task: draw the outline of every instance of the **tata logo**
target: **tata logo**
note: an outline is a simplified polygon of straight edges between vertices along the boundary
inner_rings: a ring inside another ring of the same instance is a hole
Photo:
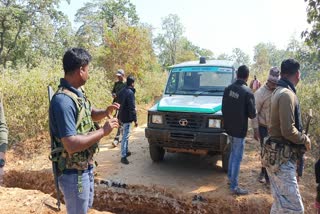
[[[188,124],[188,123],[187,119],[181,119],[180,121],[179,119],[179,124],[182,126],[187,126]]]

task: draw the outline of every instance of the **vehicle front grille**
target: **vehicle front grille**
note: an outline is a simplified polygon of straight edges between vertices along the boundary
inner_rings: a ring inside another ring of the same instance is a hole
[[[165,116],[166,123],[169,127],[174,128],[194,129],[200,129],[202,125],[203,121],[203,116],[194,115],[194,113],[192,116],[190,115],[179,113],[167,113]],[[181,122],[186,121],[187,121],[187,123],[186,125],[182,125],[183,123]]]

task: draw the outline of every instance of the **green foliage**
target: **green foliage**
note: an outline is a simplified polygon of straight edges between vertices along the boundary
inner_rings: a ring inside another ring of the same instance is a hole
[[[142,27],[135,27],[129,26],[124,23],[118,23],[114,28],[110,29],[106,32],[105,39],[105,45],[100,47],[98,53],[97,51],[98,64],[103,66],[107,72],[106,75],[110,78],[114,78],[114,73],[117,69],[121,68],[125,70],[127,75],[131,74],[137,77],[141,77],[147,72],[152,72],[157,65],[155,54],[153,53],[151,33],[150,33],[149,29]]]
[[[301,64],[301,74],[302,78],[307,78],[311,83],[314,79],[318,79],[318,72],[320,68],[320,60],[317,56],[316,52],[313,47],[308,46],[305,44],[294,39],[292,39],[289,44],[287,50],[289,56],[298,60]]]
[[[4,97],[4,101],[5,113],[9,129],[10,135],[9,134],[11,144],[35,135],[43,131],[48,131],[48,106],[47,86],[51,85],[55,91],[59,84],[59,80],[63,75],[62,66],[60,61],[45,60],[36,68],[30,70],[25,68],[20,68],[18,71],[9,69],[1,73],[1,86],[0,90]],[[90,79],[85,88],[88,95],[94,106],[101,108],[104,108],[111,103],[111,97],[110,92],[112,83],[104,78],[104,71],[97,69],[93,69],[90,72]]]
[[[129,26],[136,26],[139,22],[139,18],[136,12],[135,6],[128,0],[108,0],[106,1],[100,0],[93,3],[92,2],[88,2],[81,8],[77,11],[75,21],[82,24],[77,31],[76,36],[77,36],[78,46],[83,47],[87,49],[92,52],[99,46],[103,45],[106,32],[111,29],[117,26],[118,22],[125,23]]]
[[[19,71],[9,69],[1,73],[1,91],[4,97],[4,101],[5,113],[9,129],[10,144],[11,143],[17,142],[28,137],[33,136],[41,131],[47,129],[48,117],[48,99],[46,86],[50,84],[56,86],[62,71],[59,68],[58,63],[47,60],[38,67],[31,70],[24,68],[19,69]]]
[[[182,62],[186,61],[197,60],[200,56],[204,56],[208,58],[213,58],[213,54],[211,50],[201,48],[195,45],[190,41],[187,38],[183,37],[184,27],[180,21],[180,18],[175,14],[170,14],[162,20],[162,32],[154,39],[154,43],[158,52],[159,52],[158,57],[160,64],[165,67]]]
[[[184,30],[184,28],[181,22],[180,23],[180,18],[175,14],[170,14],[162,20],[162,29],[163,33],[158,35],[155,39],[155,43],[160,53],[159,56],[160,63],[165,67],[171,65],[176,64],[177,54],[179,43],[181,41]]]
[[[42,62],[38,67],[33,69],[21,68],[17,70],[8,69],[0,73],[1,79],[0,92],[3,93],[5,113],[9,129],[9,143],[12,144],[36,135],[44,131],[48,131],[48,110],[49,104],[47,92],[47,86],[51,85],[56,92],[60,79],[64,74],[62,70],[61,60],[57,61],[48,59]],[[112,103],[111,91],[114,80],[106,77],[104,69],[100,68],[90,67],[89,73],[90,77],[85,86],[86,93],[93,105],[98,108],[105,108]],[[137,90],[136,99],[138,104],[142,104],[151,102],[155,96],[160,96],[165,85],[166,75],[158,70],[154,70],[154,72],[147,72],[142,78],[138,78],[136,84]]]
[[[236,48],[232,50],[232,60],[234,60],[237,64],[237,65],[241,66],[239,65],[245,65],[249,66],[250,64],[250,58],[248,54],[247,54],[239,48]]]
[[[301,33],[301,35],[309,46],[315,48],[315,54],[320,55],[320,33],[319,35],[320,27],[320,1],[318,0],[305,0],[306,3],[307,1],[307,21],[311,26],[311,30],[306,30]]]
[[[157,97],[161,96],[163,92],[167,79],[167,73],[163,72],[147,72],[143,79],[138,79],[136,84],[135,82],[136,94],[136,102],[139,104],[147,104],[151,102]]]
[[[40,57],[48,57],[52,58],[61,57],[65,48],[73,43],[70,38],[72,34],[71,25],[66,16],[56,9],[61,1],[59,0],[33,0],[26,1],[18,0],[6,1],[2,0],[0,3],[0,63],[5,69],[9,63],[14,67],[20,64],[25,63],[28,67],[35,66],[41,61]]]
[[[319,84],[320,86],[319,74],[317,78],[311,82],[309,80],[305,80],[299,83],[298,86],[298,96],[300,100],[302,116],[302,119],[304,123],[305,126],[306,122],[307,114],[309,111],[309,109],[312,109],[313,117],[312,122],[310,126],[310,135],[314,138],[312,139],[317,139],[318,143],[320,143],[319,138],[320,140],[320,128],[317,123],[320,119],[320,108],[319,110],[320,102],[320,89]]]
[[[137,25],[139,22],[139,18],[137,14],[135,5],[134,5],[129,1],[131,0],[108,0],[102,4],[101,13],[103,19],[107,22],[107,27],[112,28],[116,26],[116,22],[118,18],[126,22],[127,25],[132,26]]]
[[[113,81],[112,79],[108,79],[105,75],[105,70],[101,68],[99,68],[91,67],[89,73],[89,80],[86,82],[85,87],[86,94],[90,100],[93,105],[98,108],[104,109],[105,108],[112,103],[113,98],[112,98],[111,94],[111,90],[113,86]]]
[[[201,48],[195,45],[185,37],[182,37],[180,41],[179,40],[178,48],[177,52],[176,63],[178,63],[186,61],[198,60],[200,56],[203,56],[209,59],[212,58],[213,58],[213,54],[211,50]]]

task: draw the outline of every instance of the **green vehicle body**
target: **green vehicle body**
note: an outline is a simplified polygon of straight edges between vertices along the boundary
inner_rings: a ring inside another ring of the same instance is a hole
[[[148,110],[148,123],[145,131],[145,135],[148,140],[151,159],[156,162],[162,161],[166,152],[177,152],[207,155],[221,155],[222,159],[222,169],[227,172],[230,151],[229,138],[223,127],[223,119],[221,109],[222,98],[225,87],[232,83],[235,77],[235,69],[236,65],[231,61],[217,60],[210,60],[206,61],[203,58],[199,61],[192,61],[179,64],[170,67],[170,72],[164,94],[158,103]]]

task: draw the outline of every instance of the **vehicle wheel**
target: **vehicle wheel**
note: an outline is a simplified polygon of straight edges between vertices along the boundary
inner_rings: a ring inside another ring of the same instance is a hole
[[[222,155],[222,167],[224,172],[228,172],[229,159],[230,155],[231,148],[229,147],[231,146],[230,143],[227,146],[227,147],[224,151]]]
[[[155,162],[159,162],[163,160],[164,158],[165,150],[161,147],[154,145],[149,145],[150,156],[153,161]]]

